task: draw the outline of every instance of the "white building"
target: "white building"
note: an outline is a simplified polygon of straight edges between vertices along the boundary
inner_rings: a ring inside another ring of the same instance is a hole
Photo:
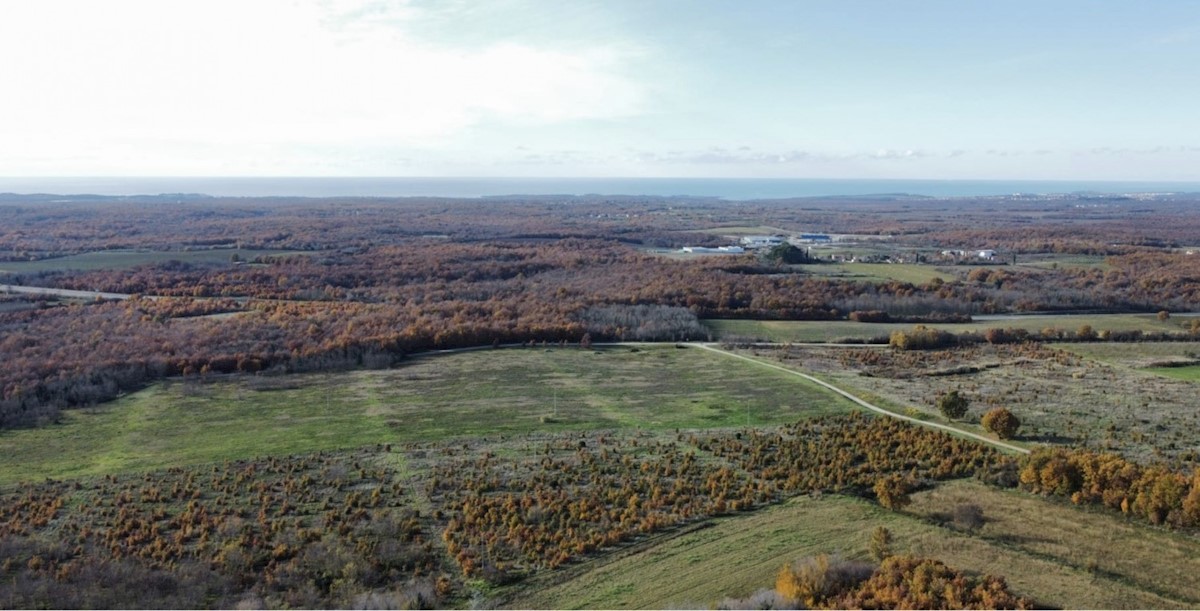
[[[747,248],[768,248],[782,245],[785,241],[782,236],[745,236],[741,238],[741,244]]]
[[[740,254],[746,252],[741,246],[725,246],[713,248],[711,247],[698,247],[686,246],[681,249],[683,253],[706,254]]]

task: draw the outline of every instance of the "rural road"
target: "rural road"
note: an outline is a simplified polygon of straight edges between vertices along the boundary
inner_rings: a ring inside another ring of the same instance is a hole
[[[0,285],[0,293],[17,293],[41,295],[50,295],[62,297],[82,299],[100,299],[123,300],[131,297],[127,294],[112,293],[93,291],[85,291],[41,287],[12,285]]]
[[[910,422],[922,426],[943,430],[950,433],[971,438],[1005,450],[1029,455],[1030,450],[981,435],[935,422],[930,422],[889,411],[872,404],[857,397],[838,387],[810,375],[779,365],[721,349],[705,343],[687,343],[686,345],[696,347],[720,354],[754,363],[797,376],[819,385],[848,399],[860,406],[886,416]]]

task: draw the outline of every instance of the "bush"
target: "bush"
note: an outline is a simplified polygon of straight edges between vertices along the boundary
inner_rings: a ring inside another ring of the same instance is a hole
[[[958,504],[953,510],[951,515],[954,525],[960,529],[973,532],[978,530],[984,525],[986,521],[983,510],[980,506],[972,503]]]
[[[873,574],[873,567],[865,563],[849,561],[823,554],[818,556],[804,559],[783,567],[778,574],[776,582],[776,591],[782,596],[799,602],[811,607],[821,604],[827,598],[846,591],[867,579]]]
[[[969,405],[969,400],[964,396],[960,394],[956,389],[937,397],[936,406],[941,413],[948,419],[952,420],[961,418],[966,415]]]
[[[931,350],[952,347],[958,343],[956,337],[951,333],[941,330],[927,327],[923,325],[917,325],[911,332],[898,331],[892,333],[889,339],[889,346],[901,350]]]
[[[874,560],[881,562],[891,555],[891,544],[893,540],[893,536],[889,529],[879,525],[872,533],[869,544],[869,551]]]
[[[866,323],[884,323],[891,322],[892,318],[888,312],[880,310],[871,310],[867,311],[861,310],[854,310],[847,316],[850,321]]]
[[[1015,437],[1020,426],[1020,422],[1018,418],[1008,410],[1004,408],[995,408],[988,412],[982,417],[981,422],[982,427],[987,431],[994,433],[1001,439],[1010,439]]]
[[[715,606],[717,610],[758,610],[781,609],[797,609],[796,601],[786,597],[774,590],[764,588],[757,591],[745,599],[726,598]]]
[[[909,494],[914,487],[912,481],[897,474],[893,474],[880,479],[875,483],[873,489],[880,504],[887,509],[901,510],[911,502]]]

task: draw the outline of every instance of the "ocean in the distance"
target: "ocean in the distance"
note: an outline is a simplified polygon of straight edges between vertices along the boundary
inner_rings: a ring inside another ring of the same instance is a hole
[[[1108,194],[1145,193],[1200,193],[1200,182],[1015,181],[997,180],[895,180],[715,178],[580,178],[410,177],[0,177],[0,193],[79,195],[154,195],[166,193],[189,193],[228,197],[296,196],[307,197],[392,197],[423,196],[465,198],[511,195],[625,195],[714,197],[731,200],[772,199],[802,197],[902,194],[935,197],[959,197],[1085,193]]]

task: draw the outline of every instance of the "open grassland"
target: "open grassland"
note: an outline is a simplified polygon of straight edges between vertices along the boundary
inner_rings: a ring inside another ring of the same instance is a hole
[[[885,526],[894,534],[893,552],[931,556],[971,572],[1004,575],[1013,590],[1048,606],[1072,608],[1185,608],[1195,606],[1198,593],[1186,577],[1200,568],[1200,543],[1185,536],[1129,524],[1117,516],[1086,512],[1021,493],[998,491],[973,482],[952,482],[916,496],[910,513],[895,513],[858,498],[834,495],[797,497],[784,504],[747,515],[713,520],[710,527],[684,530],[608,556],[597,557],[501,593],[513,608],[707,608],[727,597],[743,597],[760,588],[770,588],[780,567],[801,557],[833,552],[848,558],[867,559],[870,533],[877,526]],[[968,499],[982,507],[989,521],[976,536],[937,524],[931,515],[947,512]],[[1112,551],[1128,543],[1134,553],[1118,559]],[[1167,550],[1163,567],[1153,553],[1157,547]]]
[[[143,265],[159,264],[172,261],[194,264],[229,264],[235,254],[245,262],[261,256],[311,255],[311,252],[297,251],[240,249],[206,249],[201,250],[166,251],[148,250],[109,250],[31,261],[0,261],[0,274],[7,273],[13,274],[71,270],[89,271],[94,270],[127,269]]]
[[[1105,593],[1106,601],[1075,599],[1083,592],[1051,598],[1051,593],[1035,596],[1038,601],[1058,606],[1096,608],[1182,605],[1193,608],[1200,604],[1200,585],[1194,577],[1200,573],[1200,540],[1193,535],[1156,528],[1130,521],[1111,511],[1085,509],[1012,490],[999,490],[968,479],[940,485],[932,490],[914,495],[914,502],[906,511],[939,522],[957,506],[974,504],[983,509],[985,523],[972,537],[978,540],[1090,574],[1093,587]],[[1154,603],[1152,598],[1124,599],[1124,593],[1134,591],[1160,596],[1175,603]],[[1017,585],[1023,573],[995,570],[1008,576],[1011,584]],[[936,547],[928,553],[935,555],[946,553],[936,542],[923,542]]]
[[[1159,375],[1170,378],[1192,382],[1196,382],[1200,381],[1200,366],[1192,365],[1193,366],[1173,367],[1155,367],[1146,369],[1146,371]]]
[[[794,268],[815,276],[854,281],[876,282],[896,281],[917,284],[924,284],[934,279],[951,280],[957,276],[938,267],[928,265],[875,263],[823,263],[814,265],[799,265]]]
[[[993,346],[987,344],[950,350],[897,352],[887,348],[794,346],[782,350],[756,349],[759,356],[778,359],[789,366],[813,372],[826,380],[882,406],[934,420],[945,421],[934,406],[938,395],[956,389],[971,402],[967,416],[956,422],[976,431],[980,416],[993,407],[1007,407],[1022,421],[1019,442],[1075,444],[1119,452],[1139,461],[1177,459],[1193,464],[1200,462],[1200,409],[1195,403],[1196,390],[1193,382],[1171,379],[1142,370],[1085,359],[1051,345],[1047,347]]]
[[[1099,343],[1079,343],[1063,344],[1058,347],[1086,358],[1116,366],[1132,368],[1163,377],[1192,382],[1200,381],[1200,342],[1142,342],[1117,344]]]
[[[1015,268],[1030,268],[1040,270],[1066,268],[1094,268],[1107,269],[1111,267],[1107,262],[1107,257],[1103,255],[1094,255],[1055,253],[1043,253],[1041,254],[1024,254],[1018,256]],[[1002,257],[1006,260],[1010,260],[1010,256]]]
[[[449,437],[601,429],[643,428],[660,430],[778,424],[803,417],[853,409],[848,401],[791,375],[738,362],[699,349],[649,348],[487,350],[421,358],[391,370],[281,377],[215,378],[210,382],[165,382],[99,407],[66,412],[61,426],[0,432],[0,484],[49,477],[57,478],[140,470],[248,457],[352,447],[381,442],[438,440]]]
[[[1134,368],[1145,368],[1168,362],[1182,363],[1195,360],[1200,353],[1200,342],[1149,342],[1121,343],[1090,342],[1086,343],[1068,343],[1058,344],[1054,346],[1086,358],[1111,364]]]
[[[895,331],[910,331],[915,325],[911,323],[863,323],[851,321],[777,321],[709,319],[702,322],[720,339],[742,338],[776,342],[826,342],[849,338],[866,339],[878,337],[885,338]],[[1191,320],[1181,316],[1161,321],[1153,314],[1083,314],[1078,315],[1024,315],[977,320],[969,323],[930,323],[925,326],[954,333],[983,332],[990,328],[1018,328],[1035,331],[1053,328],[1073,332],[1085,324],[1098,331],[1181,332],[1183,321]]]

